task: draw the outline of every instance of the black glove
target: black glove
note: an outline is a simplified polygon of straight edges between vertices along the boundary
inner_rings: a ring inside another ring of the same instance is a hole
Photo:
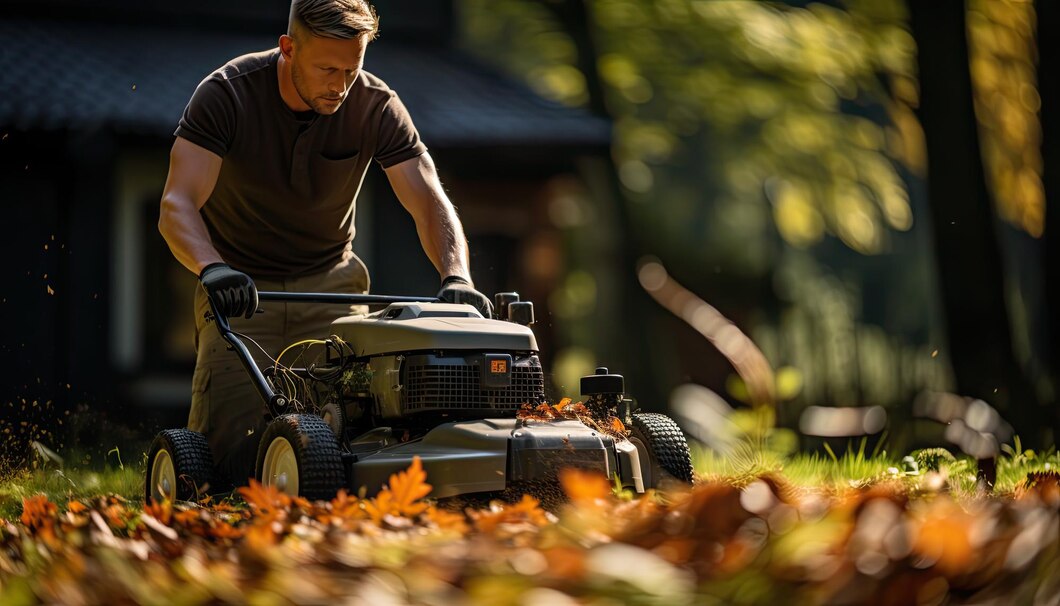
[[[229,318],[241,315],[248,319],[256,312],[258,305],[258,296],[256,287],[251,277],[223,263],[213,263],[205,267],[199,277],[201,283],[208,296],[213,302],[219,312]]]
[[[436,296],[447,303],[468,304],[474,307],[486,318],[492,318],[492,303],[488,297],[475,289],[469,281],[459,276],[447,276],[443,281],[441,289]]]

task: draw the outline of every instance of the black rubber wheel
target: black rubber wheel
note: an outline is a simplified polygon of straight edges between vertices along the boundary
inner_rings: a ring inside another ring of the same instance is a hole
[[[320,409],[320,416],[331,428],[337,439],[341,442],[343,438],[347,422],[345,412],[341,404],[334,402],[329,402]]]
[[[215,483],[215,471],[210,448],[204,435],[187,429],[170,429],[161,431],[154,439],[149,450],[144,490],[145,502],[168,500],[194,501],[205,495]]]
[[[273,485],[288,494],[300,496],[313,500],[324,500],[333,498],[339,489],[345,486],[345,476],[339,446],[331,427],[319,416],[307,414],[290,414],[278,417],[269,424],[262,436],[257,453],[256,476],[264,485]]]
[[[668,477],[687,483],[693,482],[693,473],[689,449],[683,433],[677,424],[667,415],[656,413],[633,413],[630,438],[635,444],[639,441],[647,452],[650,469],[643,470],[644,457],[641,459],[646,488],[654,488],[659,486],[661,480]]]

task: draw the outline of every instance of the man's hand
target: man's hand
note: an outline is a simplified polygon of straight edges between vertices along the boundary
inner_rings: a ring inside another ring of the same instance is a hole
[[[470,282],[459,276],[448,276],[443,280],[441,289],[436,296],[447,303],[460,303],[472,305],[486,318],[491,318],[493,309],[491,301],[487,296],[476,290]]]
[[[258,306],[258,295],[256,287],[250,276],[242,272],[238,271],[223,263],[213,263],[204,268],[199,277],[200,281],[208,296],[221,313],[230,318],[242,315],[249,320],[256,311]]]

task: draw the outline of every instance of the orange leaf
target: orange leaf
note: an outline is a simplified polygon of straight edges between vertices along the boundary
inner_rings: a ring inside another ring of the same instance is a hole
[[[627,430],[621,420],[616,417],[611,417],[611,428],[614,432],[625,434]]]
[[[426,474],[422,467],[422,462],[417,455],[408,469],[391,475],[388,484],[371,500],[364,503],[365,510],[378,525],[386,515],[395,515],[413,517],[425,511],[428,505],[420,501],[430,493],[432,486],[426,483]]]
[[[586,471],[574,468],[564,468],[559,473],[560,482],[564,491],[571,500],[577,502],[593,501],[611,496],[611,486],[606,477],[598,472]]]
[[[67,510],[72,513],[77,514],[81,513],[87,510],[87,506],[82,503],[78,501],[69,501],[67,505]]]
[[[331,502],[331,511],[334,518],[343,519],[360,519],[364,517],[365,512],[359,499],[348,495],[345,489],[341,489],[336,496]]]
[[[532,407],[528,404],[524,405],[517,413],[517,418],[521,420],[549,420],[556,417],[556,410],[551,406],[543,402],[536,407]]]
[[[288,507],[291,503],[291,498],[280,491],[274,486],[261,484],[257,480],[251,479],[248,486],[238,488],[237,491],[243,498],[254,513],[264,513]]]
[[[968,572],[975,560],[970,536],[973,524],[973,517],[950,500],[940,500],[931,504],[928,509],[913,542],[913,552],[924,556],[929,560],[935,561],[935,566],[944,574],[951,576]]]
[[[558,412],[563,412],[571,403],[571,398],[565,397],[560,400],[560,402],[554,405],[554,409]]]
[[[539,506],[540,502],[526,493],[518,503],[512,504],[493,502],[489,510],[467,510],[474,522],[476,529],[485,533],[494,532],[502,524],[514,525],[527,524],[540,527],[550,523],[548,516]]]
[[[46,495],[37,495],[23,499],[23,512],[20,519],[23,525],[31,529],[39,529],[44,527],[47,522],[54,521],[57,514],[57,507],[54,503],[50,502]]]
[[[244,530],[222,521],[209,526],[208,536],[220,539],[234,539],[241,538],[244,534]]]
[[[454,531],[461,534],[468,533],[468,527],[464,515],[439,509],[433,506],[427,508],[424,514],[428,522],[442,530]]]
[[[421,459],[417,455],[408,470],[390,475],[388,486],[393,496],[393,513],[401,515],[412,516],[417,515],[426,509],[427,505],[419,501],[430,493],[432,486],[426,483],[426,474],[422,467]]]
[[[144,513],[149,515],[165,525],[169,525],[172,518],[172,505],[170,501],[166,500],[161,503],[152,500],[152,501],[144,505],[143,509]],[[76,513],[74,506],[75,504],[79,505],[81,504],[72,501],[69,505],[69,510]],[[80,511],[85,509],[82,504]]]

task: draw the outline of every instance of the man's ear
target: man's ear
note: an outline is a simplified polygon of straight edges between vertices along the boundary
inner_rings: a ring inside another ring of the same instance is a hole
[[[295,41],[291,36],[284,34],[279,37],[279,47],[285,59],[291,59],[295,46]]]

